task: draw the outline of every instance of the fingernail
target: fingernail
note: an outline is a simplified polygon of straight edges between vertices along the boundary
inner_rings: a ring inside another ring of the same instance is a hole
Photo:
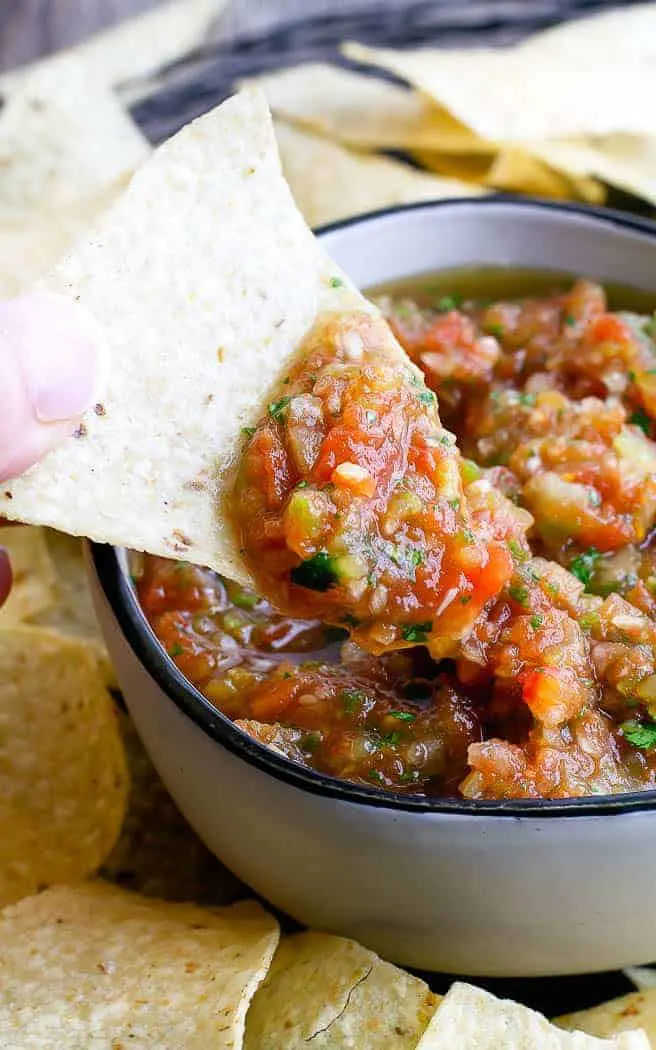
[[[0,334],[11,346],[15,360],[19,361],[27,395],[35,417],[39,422],[48,423],[79,419],[98,398],[101,368],[102,338],[98,325],[85,308],[49,292],[34,292],[0,304]]]

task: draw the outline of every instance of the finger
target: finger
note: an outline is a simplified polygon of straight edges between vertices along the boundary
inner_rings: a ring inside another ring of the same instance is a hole
[[[0,415],[0,482],[23,472],[64,438],[73,433],[82,416],[98,398],[103,354],[102,336],[96,322],[84,308],[51,293],[37,291],[0,304],[0,389],[2,393],[2,411]]]

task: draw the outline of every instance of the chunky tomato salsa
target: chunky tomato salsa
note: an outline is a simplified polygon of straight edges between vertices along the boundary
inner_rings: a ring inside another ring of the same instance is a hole
[[[138,583],[141,602],[158,637],[186,676],[245,732],[299,763],[340,778],[394,791],[491,799],[609,794],[656,787],[656,442],[656,323],[651,315],[610,310],[604,288],[580,279],[557,291],[484,301],[481,296],[432,295],[420,287],[379,297],[379,304],[406,357],[380,321],[364,313],[323,318],[256,428],[247,434],[231,509],[247,562],[268,602],[203,568],[146,558]]]

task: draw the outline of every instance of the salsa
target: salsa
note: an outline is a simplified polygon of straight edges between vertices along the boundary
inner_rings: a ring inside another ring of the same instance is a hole
[[[656,323],[649,313],[610,309],[604,288],[582,279],[491,299],[453,277],[461,296],[422,283],[381,293],[377,301],[411,364],[379,319],[364,313],[323,318],[258,425],[245,439],[231,510],[247,561],[266,601],[202,568],[146,557],[138,581],[140,601],[158,637],[184,674],[245,732],[293,760],[333,776],[397,792],[474,798],[569,797],[656,787],[656,429]]]
[[[426,643],[435,657],[448,656],[469,632],[491,596],[496,595],[513,570],[506,541],[506,522],[481,512],[476,522],[464,494],[463,465],[453,436],[441,425],[435,394],[426,387],[420,370],[412,367],[381,318],[358,314],[329,314],[316,325],[297,364],[283,382],[284,394],[269,404],[267,415],[248,438],[236,484],[233,511],[245,558],[262,590],[278,608],[294,615],[311,615],[349,628],[354,639],[375,654]]]

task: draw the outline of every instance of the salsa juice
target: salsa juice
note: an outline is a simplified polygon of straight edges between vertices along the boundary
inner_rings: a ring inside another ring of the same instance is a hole
[[[398,791],[483,798],[562,797],[637,790],[656,785],[656,709],[656,560],[651,541],[656,515],[656,348],[650,298],[613,289],[611,311],[603,288],[587,280],[481,271],[412,281],[380,292],[376,301],[416,368],[410,367],[381,323],[365,314],[325,318],[256,429],[246,436],[233,507],[241,542],[256,578],[280,611],[203,569],[146,558],[138,592],[150,623],[184,674],[245,731],[294,760],[335,776]]]

